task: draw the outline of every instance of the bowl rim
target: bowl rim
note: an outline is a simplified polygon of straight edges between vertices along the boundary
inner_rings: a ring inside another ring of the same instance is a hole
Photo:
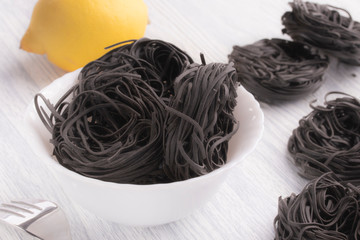
[[[187,185],[208,179],[220,174],[236,166],[245,158],[254,151],[256,147],[262,138],[264,130],[264,114],[260,106],[260,103],[256,100],[254,96],[241,85],[237,89],[238,94],[239,91],[247,97],[249,101],[253,103],[252,107],[256,114],[257,128],[253,144],[247,148],[240,158],[233,161],[228,162],[222,166],[206,174],[188,179],[166,183],[142,184],[118,183],[97,179],[85,176],[70,170],[58,163],[54,156],[50,155],[45,156],[34,151],[33,152],[40,158],[46,157],[45,163],[47,166],[54,166],[53,169],[69,177],[74,178],[81,182],[86,182],[95,185],[105,185],[111,188],[129,188],[145,190],[153,190],[154,188],[158,188],[162,189],[172,187],[179,185]],[[40,120],[35,110],[34,103],[34,99],[33,99],[27,109],[25,116],[25,124],[32,133],[31,135],[40,138],[39,133],[35,128],[31,122],[35,124],[35,122]],[[59,82],[65,77],[74,77],[76,74],[76,79],[81,68],[75,71],[70,72],[56,79],[51,83],[39,91],[39,93],[44,93],[55,85],[59,85]],[[33,148],[34,143],[28,137],[27,140],[28,144]],[[35,114],[35,118],[30,116]],[[45,126],[42,130],[46,130]],[[238,97],[236,101],[239,101]]]

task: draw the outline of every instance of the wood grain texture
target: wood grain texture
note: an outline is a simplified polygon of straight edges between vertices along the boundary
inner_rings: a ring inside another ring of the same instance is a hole
[[[265,117],[265,129],[263,137],[256,150],[240,166],[236,167],[219,192],[210,202],[187,218],[173,223],[149,228],[127,227],[100,219],[79,206],[65,195],[58,182],[48,169],[36,157],[23,138],[24,132],[22,115],[35,93],[65,73],[47,61],[46,57],[28,53],[19,49],[20,40],[29,23],[35,0],[1,0],[0,17],[0,92],[1,107],[0,112],[0,153],[0,202],[6,202],[12,199],[31,198],[42,198],[57,202],[63,209],[68,217],[71,227],[73,239],[106,239],[110,240],[121,239],[140,240],[177,239],[181,240],[202,239],[274,239],[273,220],[277,212],[278,196],[287,196],[293,192],[298,193],[307,181],[298,176],[295,168],[288,159],[286,145],[291,132],[298,124],[298,120],[310,111],[309,102],[315,98],[322,104],[324,94],[331,90],[342,91],[360,98],[360,68],[342,64],[334,60],[326,74],[326,81],[319,90],[297,101],[274,106],[265,104],[261,104]],[[198,62],[200,52],[204,53],[207,61],[225,62],[234,44],[240,45],[249,44],[259,39],[276,37],[290,39],[281,33],[282,28],[280,19],[283,13],[290,9],[287,0],[248,0],[198,0],[146,0],[149,10],[150,23],[146,32],[146,37],[162,39],[173,43],[186,51]],[[353,0],[318,0],[319,3],[327,3],[348,9],[355,20],[360,21],[360,2]],[[0,240],[25,239],[12,229],[1,225],[0,232]]]

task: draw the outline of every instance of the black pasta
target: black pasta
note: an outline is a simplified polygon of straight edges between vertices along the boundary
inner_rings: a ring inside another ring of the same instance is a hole
[[[288,142],[288,150],[295,163],[299,168],[301,175],[307,178],[315,178],[326,172],[334,172],[342,181],[350,182],[356,185],[360,185],[360,103],[359,99],[353,97],[342,93],[331,92],[326,95],[325,100],[325,106],[316,106],[310,105],[313,111],[299,121],[299,127],[293,130],[293,133]],[[345,96],[332,100],[327,100],[327,97],[333,94],[342,94]]]
[[[235,132],[234,127],[237,122],[232,113],[236,104],[235,100],[237,95],[236,91],[237,87],[236,77],[234,68],[230,65],[218,63],[203,65],[196,65],[188,69],[176,78],[174,85],[174,95],[170,100],[169,108],[167,110],[165,136],[165,157],[164,170],[171,179],[187,179],[210,172],[226,163],[227,145],[228,141]]]
[[[300,0],[295,0],[290,4],[292,8],[292,12],[286,12],[282,17],[282,22],[285,27],[282,31],[290,35],[293,40],[314,46],[323,50],[328,54],[336,57],[343,62],[354,65],[360,65],[360,23],[353,20],[349,12],[344,9],[327,5],[308,2],[304,2]],[[339,11],[342,11],[348,15],[346,16],[341,15]]]
[[[278,214],[275,218],[274,222],[275,236],[275,240],[356,240],[360,239],[360,189],[350,184],[346,185],[340,182],[335,176],[330,173],[326,173],[320,177],[311,181],[298,195],[294,194],[283,199],[280,196],[278,206]]]
[[[53,105],[41,94],[35,95],[35,107],[43,123],[52,134],[51,142],[54,146],[53,153],[60,164],[69,169],[85,176],[111,182],[143,184],[162,183],[184,180],[205,174],[226,163],[227,141],[236,131],[236,121],[232,115],[236,102],[236,85],[235,70],[231,65],[219,64],[198,65],[182,50],[169,43],[159,40],[142,39],[135,41],[128,41],[87,65],[80,72],[77,83]],[[48,115],[40,103],[41,99],[50,112]]]
[[[103,56],[96,60],[91,62],[84,67],[80,74],[79,79],[93,77],[106,71],[117,69],[116,71],[132,72],[140,75],[144,81],[147,81],[158,95],[163,98],[169,98],[170,94],[173,92],[172,87],[174,79],[190,64],[193,63],[192,58],[182,50],[170,43],[160,40],[156,40],[143,38],[136,41],[132,40],[119,44],[126,44],[112,50]]]
[[[162,155],[162,134],[161,130],[164,120],[163,107],[157,95],[153,93],[152,88],[136,74],[120,72],[112,70],[99,75],[95,78],[89,78],[78,83],[68,94],[73,93],[73,96],[69,102],[63,100],[66,96],[53,107],[41,94],[36,95],[35,101],[38,107],[38,98],[41,97],[51,111],[47,124],[52,133],[51,142],[54,146],[54,155],[60,164],[69,169],[85,176],[113,182],[134,183],[147,183],[153,181],[159,181],[164,177],[160,170]],[[85,90],[83,85],[88,85]]]
[[[232,52],[229,56],[229,60],[234,62],[234,66],[238,72],[239,80],[244,87],[255,96],[258,100],[271,103],[279,101],[292,100],[297,99],[307,94],[316,90],[321,84],[323,80],[323,75],[328,66],[328,58],[319,54],[315,49],[300,43],[279,39],[263,39],[252,44],[241,47],[235,45]]]

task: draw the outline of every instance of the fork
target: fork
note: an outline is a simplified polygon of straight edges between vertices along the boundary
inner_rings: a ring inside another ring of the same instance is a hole
[[[64,213],[55,203],[45,200],[28,199],[26,200],[12,201],[9,203],[0,204],[0,221],[22,229],[31,235],[44,240],[71,240],[70,228]]]

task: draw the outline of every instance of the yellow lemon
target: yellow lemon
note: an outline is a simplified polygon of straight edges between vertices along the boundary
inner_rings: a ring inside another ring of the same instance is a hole
[[[65,70],[72,71],[103,55],[107,52],[104,48],[115,43],[131,39],[137,39],[142,37],[145,31],[148,19],[147,8],[143,0],[39,0],[34,8],[30,24],[26,32],[21,41],[20,48],[26,51],[41,54],[47,54],[48,59],[56,65]]]

